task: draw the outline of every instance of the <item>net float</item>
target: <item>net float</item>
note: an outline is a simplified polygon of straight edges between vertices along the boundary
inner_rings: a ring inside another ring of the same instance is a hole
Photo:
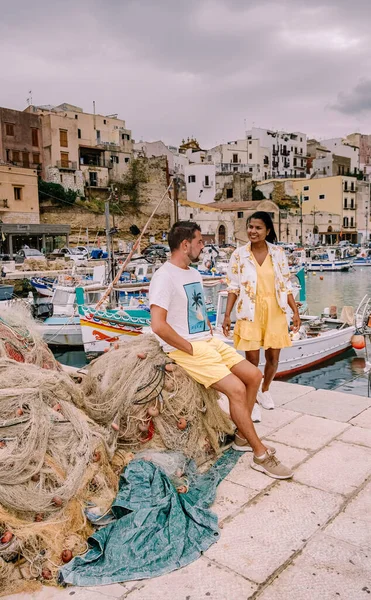
[[[365,338],[362,334],[356,332],[352,337],[351,340],[351,344],[353,348],[359,350],[363,349],[366,345]]]
[[[101,458],[101,453],[99,451],[95,451],[92,458],[93,462],[100,462]]]
[[[186,486],[180,486],[177,488],[177,492],[181,494],[187,493],[187,491],[188,491]]]
[[[178,429],[183,430],[187,427],[187,421],[183,417],[178,420],[177,425]]]
[[[113,430],[118,431],[119,431],[119,426],[115,423],[111,423],[111,426]]]
[[[55,496],[52,498],[52,502],[55,506],[60,507],[63,505],[63,499],[59,496]]]
[[[57,403],[53,406],[53,410],[57,412],[61,411],[61,405],[60,403]]]
[[[320,276],[319,279],[322,280],[325,278],[322,276]]]
[[[6,442],[4,440],[0,440],[0,448],[2,448],[6,447]]]
[[[159,410],[157,406],[150,406],[147,411],[148,415],[152,417],[154,417],[158,416],[160,411]]]
[[[22,416],[24,413],[23,409],[22,408],[18,408],[16,411],[16,415],[18,416]]]
[[[12,540],[13,536],[13,533],[9,531],[5,531],[1,537],[0,540],[1,543],[4,544],[8,543]]]
[[[114,345],[114,349],[116,350],[119,349],[119,344],[116,342]]]
[[[143,360],[147,358],[147,354],[145,353],[138,353],[137,356],[138,358]]]
[[[172,363],[167,363],[165,366],[165,370],[168,372],[173,372],[175,367],[174,366]]]
[[[34,482],[38,482],[40,478],[40,474],[39,473],[35,473],[31,476],[31,480]]]
[[[61,555],[61,558],[64,563],[70,562],[73,557],[72,551],[68,549],[64,549]]]
[[[37,522],[42,522],[44,519],[44,515],[41,513],[37,513],[35,516],[34,521]]]
[[[43,579],[47,580],[51,580],[52,578],[52,572],[47,568],[43,568],[41,574]]]
[[[140,423],[139,423],[138,427],[141,432],[146,433],[148,432],[150,424],[148,423],[150,422],[142,422]]]

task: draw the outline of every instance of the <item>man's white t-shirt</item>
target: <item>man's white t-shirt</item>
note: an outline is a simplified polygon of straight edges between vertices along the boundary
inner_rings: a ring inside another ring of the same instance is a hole
[[[210,339],[211,335],[207,320],[207,314],[201,276],[195,268],[181,269],[168,261],[156,271],[151,280],[149,291],[149,305],[156,305],[167,310],[167,323],[183,338],[190,342]],[[160,337],[156,336],[165,352],[170,352],[177,349],[165,343]]]

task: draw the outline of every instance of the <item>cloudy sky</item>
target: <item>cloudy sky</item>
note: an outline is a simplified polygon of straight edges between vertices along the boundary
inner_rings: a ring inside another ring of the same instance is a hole
[[[243,136],[245,127],[258,126],[277,129],[298,130],[319,138],[344,135],[354,131],[371,132],[371,0],[165,0],[65,0],[61,2],[18,0],[0,0],[0,40],[1,60],[0,75],[0,105],[21,110],[26,107],[30,89],[34,104],[58,104],[68,101],[91,113],[93,99],[100,114],[118,113],[132,131],[135,139],[160,140],[176,145],[185,137],[195,135],[204,148]]]

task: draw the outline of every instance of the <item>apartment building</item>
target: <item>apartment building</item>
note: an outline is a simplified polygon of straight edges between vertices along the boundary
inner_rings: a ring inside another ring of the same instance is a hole
[[[35,224],[40,223],[39,212],[38,187],[37,177],[38,175],[37,169],[25,168],[9,164],[0,164],[0,223]]]
[[[258,140],[261,147],[268,149],[269,167],[267,170],[267,177],[261,177],[264,179],[270,176],[275,177],[300,177],[305,178],[307,169],[307,138],[305,133],[277,131],[253,127],[252,129],[246,132],[247,142]]]
[[[38,115],[25,113],[21,111],[0,107],[0,161],[19,167],[35,169],[41,172],[43,167],[42,160],[42,137],[41,120]]]
[[[250,173],[253,180],[258,181],[262,179],[267,179],[270,175],[270,153],[269,149],[261,146],[259,139],[249,140],[245,139],[231,141],[225,144],[221,144],[208,150],[206,158],[208,163],[212,162],[215,164],[217,173]]]

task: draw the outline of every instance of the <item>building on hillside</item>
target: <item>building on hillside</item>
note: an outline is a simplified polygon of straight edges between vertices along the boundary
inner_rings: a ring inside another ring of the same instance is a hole
[[[332,138],[330,139],[321,140],[321,145],[323,146],[338,156],[346,157],[350,158],[351,162],[351,166],[350,170],[352,174],[358,174],[360,167],[359,150],[359,146],[350,142],[350,141],[345,138]]]
[[[214,202],[216,187],[216,177],[215,164],[193,163],[185,167],[184,172],[185,182],[187,195],[187,199],[192,202],[196,202],[202,204],[207,204]]]
[[[38,188],[38,173],[36,169],[25,168],[6,164],[0,164],[0,219],[2,223],[10,223],[23,224],[28,223],[37,224],[40,222],[39,211]]]
[[[327,150],[323,155],[313,159],[311,173],[311,177],[326,177],[340,175],[348,175],[351,171],[351,159],[348,157],[339,156]]]
[[[342,239],[346,239],[356,243],[358,239],[357,229],[356,198],[358,180],[354,177],[346,176],[334,176],[330,177],[316,178],[307,180],[295,179],[263,181],[257,187],[266,197],[271,199],[281,207],[286,207],[297,212],[302,210],[302,214],[306,215],[326,212],[340,216],[340,229],[335,231],[333,223],[328,223],[328,234],[331,234],[333,243]],[[303,232],[303,242],[305,241]]]
[[[184,154],[180,153],[176,147],[170,146],[166,146],[163,141],[147,142],[141,141],[133,144],[133,148],[134,156],[140,157],[141,155],[149,158],[154,157],[166,156],[168,163],[169,175],[180,174],[184,175],[184,169],[189,163],[188,157]]]
[[[360,170],[368,180],[371,176],[371,135],[367,135],[358,133],[354,133],[345,137],[351,145],[358,146],[359,150],[359,166]]]
[[[66,103],[56,106],[29,106],[24,112],[40,116],[42,127],[43,149],[45,180],[61,184],[66,189],[72,189],[83,195],[85,188],[106,188],[115,181],[120,181],[127,170],[132,156],[132,143],[131,131],[126,128],[125,121],[118,118],[116,114],[106,115],[85,113],[78,107]]]
[[[234,243],[235,239],[234,234],[234,211],[224,211],[219,208],[194,202],[190,202],[186,200],[179,200],[179,219],[184,220],[191,220],[197,222],[201,227],[202,236],[205,243],[219,244]]]
[[[371,240],[371,189],[370,191],[371,185],[369,181],[357,181],[356,204],[356,215],[358,235],[358,243],[369,243]]]
[[[216,186],[215,201],[222,202],[244,202],[252,200],[252,177],[250,173],[231,172],[233,173],[216,172]]]
[[[41,120],[39,116],[35,114],[30,114],[15,110],[4,108],[0,108],[0,161],[19,167],[37,169],[40,173],[42,170],[42,137]]]
[[[213,162],[216,166],[217,173],[232,173],[236,172],[243,173],[250,173],[253,180],[260,180],[268,177],[269,171],[270,157],[269,148],[261,148],[259,140],[249,140],[245,139],[231,141],[226,144],[221,144],[208,150],[206,157],[207,162]]]
[[[306,133],[277,131],[253,127],[252,129],[246,132],[247,141],[259,140],[260,147],[268,150],[266,155],[270,160],[269,170],[267,168],[267,177],[269,173],[273,177],[306,177],[307,163],[307,142]]]
[[[201,148],[197,140],[193,138],[187,138],[187,140],[182,139],[182,143],[179,147],[179,153],[185,155],[188,159],[190,163],[201,163],[205,162],[207,151]]]

